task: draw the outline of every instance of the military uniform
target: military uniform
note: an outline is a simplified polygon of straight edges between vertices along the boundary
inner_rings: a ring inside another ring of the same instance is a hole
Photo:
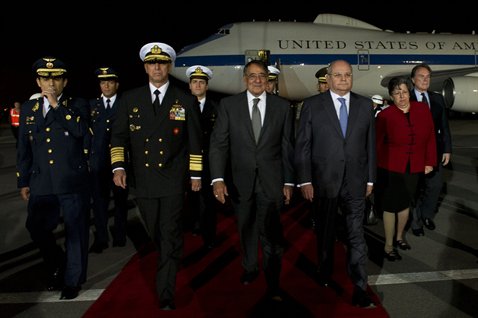
[[[128,207],[127,203],[128,195],[128,190],[114,185],[111,164],[110,145],[112,124],[119,106],[119,99],[117,95],[110,97],[115,100],[108,106],[107,98],[103,96],[90,100],[90,123],[91,137],[90,156],[89,160],[92,189],[92,205],[96,232],[95,235],[95,241],[90,251],[97,252],[101,252],[104,248],[108,247],[108,210],[112,191],[114,200],[114,221],[113,246],[124,246],[126,243],[126,228]],[[112,80],[116,81],[118,77],[115,71],[111,68],[101,68],[95,71],[99,80]]]
[[[189,177],[200,178],[202,167],[201,144],[201,132],[197,99],[170,82],[167,82],[160,87],[164,96],[161,103],[153,106],[151,84],[124,92],[121,98],[117,117],[113,124],[111,143],[112,169],[126,169],[125,150],[129,148],[130,165],[131,169],[127,173],[127,180],[151,237],[156,243],[160,251],[158,263],[156,284],[158,295],[165,308],[174,309],[170,302],[174,300],[175,282],[183,247],[182,214],[185,193]],[[147,67],[159,67],[163,64],[174,62],[175,52],[171,47],[162,43],[156,42],[145,45],[140,51],[140,56],[144,63],[149,63],[153,65]]]
[[[29,188],[28,213],[26,225],[34,242],[39,247],[48,269],[52,275],[64,274],[62,298],[74,298],[78,294],[79,286],[86,281],[88,238],[88,177],[87,152],[84,146],[88,128],[88,105],[86,100],[68,97],[64,93],[60,95],[56,109],[49,109],[45,116],[43,112],[47,100],[45,96],[25,102],[21,107],[20,119],[19,141],[17,155],[17,183],[19,188]],[[52,78],[65,75],[66,71],[62,62],[54,58],[45,58],[37,61],[33,67],[39,77]],[[63,250],[58,246],[53,232],[63,216],[65,231],[66,261]]]
[[[201,233],[205,248],[210,249],[215,246],[216,234],[217,213],[216,208],[217,201],[214,196],[212,188],[208,158],[209,154],[210,136],[214,127],[215,121],[217,117],[217,102],[209,98],[205,97],[205,101],[200,110],[200,117],[202,133],[202,151],[203,157],[202,186],[200,192],[189,191],[189,204],[192,210],[192,215],[197,227],[192,231]],[[196,65],[189,67],[186,71],[186,75],[191,79],[203,79],[207,82],[212,78],[213,74],[209,68],[201,65]]]

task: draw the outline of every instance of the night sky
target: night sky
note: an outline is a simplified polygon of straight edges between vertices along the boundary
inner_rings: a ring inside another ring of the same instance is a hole
[[[289,21],[312,22],[319,13],[334,13],[353,17],[381,28],[401,32],[432,32],[471,33],[473,29],[478,33],[478,0],[467,1],[461,6],[459,1],[448,2],[446,7],[435,7],[441,13],[435,14],[423,9],[431,7],[423,1],[380,1],[380,6],[375,6],[369,1],[354,1],[352,7],[343,1],[315,1],[316,6],[311,6],[314,0],[310,0],[302,6],[300,1],[291,1],[288,6],[281,6],[270,0],[268,8],[263,5],[247,5],[246,1],[225,1],[222,7],[202,6],[188,6],[181,1],[175,1],[176,5],[162,1],[154,2],[139,2],[126,7],[99,5],[93,6],[78,2],[64,3],[69,6],[78,6],[71,9],[60,9],[46,3],[36,8],[29,8],[27,13],[22,9],[0,11],[1,64],[0,69],[0,106],[11,106],[14,100],[24,101],[37,90],[31,67],[34,61],[46,55],[52,55],[65,61],[69,66],[69,82],[66,89],[70,95],[93,98],[99,95],[99,87],[93,73],[97,67],[109,64],[120,72],[120,91],[145,84],[147,79],[138,54],[140,48],[146,43],[155,41],[167,43],[177,51],[186,45],[200,41],[214,33],[222,26],[229,23],[247,21]],[[381,10],[381,14],[370,12]],[[114,14],[118,9],[122,14]],[[384,9],[385,4],[391,8]]]

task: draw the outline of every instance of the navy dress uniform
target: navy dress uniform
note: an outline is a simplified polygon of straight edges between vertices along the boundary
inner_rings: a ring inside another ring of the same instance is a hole
[[[274,66],[269,65],[268,68],[268,81],[266,89],[267,92],[273,94],[278,94],[278,79],[280,72],[280,70]]]
[[[34,243],[38,246],[51,275],[48,290],[63,288],[61,298],[71,299],[76,297],[82,283],[86,282],[88,238],[88,208],[89,210],[87,151],[84,146],[88,130],[88,102],[83,99],[67,97],[63,90],[67,82],[66,76],[67,72],[65,64],[56,58],[49,57],[40,59],[34,63],[33,69],[37,77],[37,83],[45,96],[25,102],[21,107],[19,138],[17,154],[17,184],[24,198],[28,200],[28,214],[26,226]],[[56,242],[54,231],[61,221],[62,216],[64,221],[66,256],[63,250]],[[54,95],[46,96],[54,91]]]
[[[216,207],[217,201],[214,196],[212,189],[208,157],[209,155],[210,137],[217,117],[217,109],[218,105],[216,101],[206,96],[206,92],[204,92],[204,98],[199,101],[200,118],[202,133],[202,153],[203,157],[202,184],[202,189],[198,192],[190,191],[189,196],[190,208],[195,209],[199,208],[199,211],[193,211],[193,215],[198,215],[198,219],[199,231],[202,237],[206,250],[215,247],[216,242],[217,209]],[[206,81],[206,85],[213,75],[212,70],[207,67],[200,65],[196,65],[189,67],[186,71],[186,75],[190,80],[197,79],[201,79]]]
[[[95,233],[95,240],[89,252],[101,253],[103,249],[108,247],[108,223],[109,215],[108,211],[112,192],[114,203],[114,211],[113,246],[124,246],[126,243],[126,231],[128,207],[127,204],[128,194],[128,190],[114,185],[111,165],[110,146],[112,124],[119,106],[119,99],[117,94],[118,74],[112,67],[103,67],[96,70],[95,73],[99,81],[112,81],[112,88],[107,82],[100,85],[108,85],[100,97],[90,100],[90,123],[91,141],[89,161],[92,189],[91,187],[92,203],[92,207],[94,215]],[[107,95],[115,94],[111,96],[105,96],[105,91]]]
[[[159,257],[157,265],[156,289],[160,300],[160,309],[175,309],[174,301],[176,276],[179,268],[183,245],[182,213],[188,179],[200,179],[202,167],[201,142],[201,130],[198,107],[196,98],[168,80],[168,74],[176,56],[174,49],[165,43],[153,42],[143,46],[139,52],[150,81],[144,86],[126,91],[122,95],[117,116],[113,124],[111,143],[111,155],[115,184],[125,185],[125,177],[135,200],[144,222],[159,251]],[[125,153],[128,149],[131,170],[125,172],[126,164]],[[191,185],[197,186],[200,182],[192,180]],[[154,91],[157,95],[153,102]]]

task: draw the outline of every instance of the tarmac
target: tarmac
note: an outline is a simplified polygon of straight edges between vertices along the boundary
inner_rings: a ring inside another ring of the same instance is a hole
[[[366,226],[366,236],[369,248],[368,274],[370,286],[379,296],[383,305],[392,318],[399,317],[478,317],[478,133],[478,120],[470,116],[465,118],[454,118],[450,120],[453,142],[453,151],[451,163],[445,170],[445,184],[438,211],[435,218],[436,228],[433,232],[425,229],[425,236],[417,237],[409,233],[406,237],[413,249],[400,252],[404,260],[392,262],[383,259],[384,234],[381,219],[377,225]],[[137,209],[131,204],[129,214],[129,238],[126,247],[109,247],[101,254],[89,254],[88,280],[82,287],[79,297],[73,300],[59,300],[59,292],[44,292],[42,283],[44,279],[41,259],[38,252],[33,246],[25,228],[26,204],[20,197],[16,184],[15,169],[15,142],[8,126],[0,125],[0,132],[0,233],[0,311],[2,317],[43,317],[68,318],[81,317],[136,252],[142,229]],[[58,228],[58,236],[61,243],[62,228]],[[91,230],[91,243],[93,240],[93,231]]]

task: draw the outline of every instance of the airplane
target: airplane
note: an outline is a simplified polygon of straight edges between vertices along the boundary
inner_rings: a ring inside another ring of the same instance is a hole
[[[392,77],[401,75],[409,76],[414,65],[421,63],[428,63],[433,69],[430,89],[442,93],[448,108],[458,112],[478,112],[478,36],[473,32],[469,34],[415,33],[400,33],[382,29],[357,19],[341,15],[327,13],[318,15],[313,23],[307,22],[257,22],[241,22],[224,25],[214,34],[202,41],[186,46],[179,51],[171,73],[176,78],[187,83],[188,79],[185,73],[188,67],[198,64],[206,66],[213,70],[214,76],[209,82],[209,89],[218,93],[235,94],[245,89],[242,79],[243,66],[252,59],[261,59],[270,65],[274,65],[282,70],[279,79],[279,95],[294,101],[298,101],[317,93],[315,72],[335,59],[347,60],[353,67],[353,91],[369,97],[378,93],[388,97],[387,84]]]

